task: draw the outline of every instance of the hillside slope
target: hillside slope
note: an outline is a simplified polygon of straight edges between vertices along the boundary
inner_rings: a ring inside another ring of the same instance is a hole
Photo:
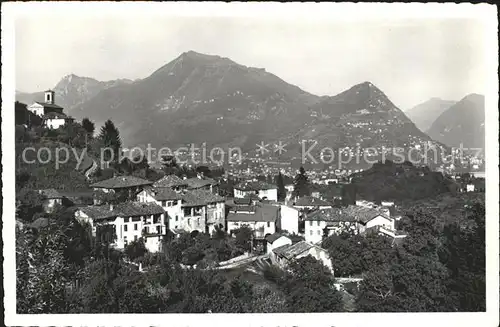
[[[456,103],[456,101],[445,100],[438,98],[432,98],[404,112],[415,124],[421,131],[425,132],[429,129],[432,124],[443,112]]]
[[[428,135],[434,139],[443,143],[451,147],[459,147],[462,143],[464,147],[473,148],[484,148],[485,142],[485,100],[483,95],[475,94],[469,94],[457,103],[442,113],[434,122],[428,130]]]

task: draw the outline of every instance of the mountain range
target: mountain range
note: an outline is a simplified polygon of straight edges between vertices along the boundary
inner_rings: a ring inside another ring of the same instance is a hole
[[[405,111],[405,113],[415,124],[421,131],[425,132],[429,129],[432,124],[445,110],[449,108],[456,103],[456,101],[446,100],[434,97],[410,109]]]
[[[99,81],[93,78],[77,76],[73,74],[65,76],[57,83],[53,89],[55,93],[57,104],[63,107],[69,112],[76,106],[92,98],[102,91],[106,89],[121,85],[133,83],[132,81],[127,79],[122,79],[107,81]],[[29,93],[21,92],[16,92],[16,100],[20,102],[30,104],[35,101],[44,102],[44,92]]]
[[[204,142],[209,146],[239,146],[245,151],[253,151],[260,142],[269,143],[281,141],[286,142],[289,156],[294,155],[300,148],[302,140],[315,140],[319,146],[327,146],[334,149],[348,147],[410,147],[416,144],[428,143],[443,146],[424,133],[371,82],[360,83],[335,96],[317,96],[288,83],[263,69],[244,66],[227,58],[190,51],[184,53],[143,79],[134,81],[124,80],[101,82],[94,79],[69,75],[56,85],[56,103],[66,108],[65,112],[77,119],[88,117],[99,125],[110,118],[119,129],[124,145],[131,146],[175,147],[192,143],[200,145]],[[18,101],[30,103],[34,99],[43,100],[43,93],[27,94],[15,94]]]
[[[469,94],[458,102],[446,110],[436,119],[427,132],[429,136],[452,147],[460,147],[461,143],[463,147],[472,148],[484,148],[485,144],[485,96],[477,94]]]

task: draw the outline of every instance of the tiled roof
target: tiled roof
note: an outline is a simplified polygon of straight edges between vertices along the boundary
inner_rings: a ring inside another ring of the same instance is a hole
[[[150,188],[147,192],[151,194],[154,198],[154,199],[159,201],[174,200],[181,200],[182,196],[174,190],[169,188]]]
[[[214,194],[207,190],[190,190],[192,191],[187,191],[182,194],[183,207],[198,206],[206,205],[212,203],[219,202],[223,202],[226,200],[222,197]]]
[[[48,199],[59,199],[63,198],[63,194],[62,196],[57,190],[53,189],[42,189],[44,190],[40,190],[40,193]]]
[[[388,216],[376,209],[372,208],[368,208],[360,206],[349,205],[347,208],[342,208],[344,214],[344,212],[348,215],[349,215],[353,216],[356,220],[362,222],[362,223],[366,223],[374,218],[378,216],[381,216],[387,219],[391,219]]]
[[[256,191],[260,190],[277,189],[277,186],[265,182],[259,181],[255,181],[257,182],[244,182],[237,185],[233,188],[240,190],[245,191]]]
[[[295,202],[295,206],[331,206],[331,203],[328,202],[324,200],[310,196],[305,196],[300,198]]]
[[[204,187],[208,185],[217,185],[218,183],[214,180],[210,178],[201,178],[193,177],[195,178],[190,178],[183,181],[188,185],[188,188],[192,189],[196,189]]]
[[[293,259],[296,256],[314,247],[315,246],[311,244],[304,241],[302,241],[292,245],[285,245],[277,248],[272,251],[277,255],[285,258],[289,260]]]
[[[146,215],[150,215],[161,214],[165,212],[162,207],[154,203],[125,202],[112,207],[108,205],[96,206],[90,206],[82,207],[79,209],[92,219],[102,219],[118,217],[129,217]]]
[[[185,185],[188,185],[186,181],[183,180],[175,175],[167,175],[157,181],[153,184],[154,187],[163,188],[167,188]]]
[[[62,109],[64,108],[55,104],[46,103],[44,102],[40,102],[36,101],[35,103],[36,103],[43,106],[45,108],[46,108]]]
[[[273,243],[277,240],[283,236],[284,235],[282,235],[278,233],[273,233],[275,234],[269,235],[266,237],[265,238],[266,241],[272,244]]]
[[[161,214],[165,212],[163,208],[155,203],[149,203],[131,202],[122,203],[117,205],[115,211],[119,212],[119,216],[129,217],[133,216],[150,215]]]
[[[123,188],[141,186],[154,184],[150,181],[146,180],[133,176],[118,176],[102,181],[93,184],[89,187],[98,188],[116,189]]]
[[[338,208],[329,208],[327,209],[322,209],[314,211],[306,216],[304,220],[309,221],[318,221],[335,222],[339,222],[356,221],[354,217],[348,213],[342,212],[342,209]]]
[[[69,117],[63,113],[53,112],[48,112],[47,114],[43,115],[43,119],[65,119]]]
[[[263,222],[274,222],[278,219],[279,208],[275,206],[267,205],[256,205],[255,208],[255,213],[241,213],[229,212],[229,213],[226,219],[227,221],[244,222],[256,221]]]
[[[78,208],[89,217],[93,219],[97,219],[97,220],[101,219],[112,218],[119,216],[119,212],[115,210],[111,210],[111,207],[106,205],[98,206],[92,205],[94,206],[87,206]]]

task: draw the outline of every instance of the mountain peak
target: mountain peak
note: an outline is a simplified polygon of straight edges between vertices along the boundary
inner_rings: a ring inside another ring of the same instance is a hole
[[[463,100],[468,101],[474,101],[472,102],[483,101],[484,103],[484,95],[479,94],[475,93],[471,93],[464,97]]]
[[[184,52],[179,56],[179,59],[183,60],[185,59],[189,59],[197,61],[208,62],[215,62],[223,60],[224,61],[231,61],[227,58],[225,58],[218,55],[214,55],[206,54],[198,52],[192,50],[188,50],[190,51]]]

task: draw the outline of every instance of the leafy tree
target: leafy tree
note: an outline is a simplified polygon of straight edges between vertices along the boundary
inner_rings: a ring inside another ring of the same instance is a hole
[[[109,153],[109,151],[104,151],[105,158],[100,158],[109,162],[112,158],[111,162],[118,163],[120,154],[120,149],[122,144],[119,132],[111,120],[107,120],[102,127],[100,132],[99,137],[102,141],[104,147],[110,149],[112,154]]]
[[[176,157],[172,155],[164,155],[161,159],[160,161],[162,165],[162,168],[166,175],[177,174],[179,173],[180,167],[177,162]]]
[[[294,182],[294,189],[292,195],[295,197],[301,197],[310,195],[310,188],[309,181],[304,168],[300,166],[299,172],[296,176]]]
[[[280,201],[284,201],[286,197],[286,190],[284,184],[283,176],[282,176],[281,172],[277,175],[276,179],[276,183],[278,190],[278,200]]]
[[[25,222],[33,222],[35,214],[43,212],[43,202],[46,198],[38,192],[31,189],[21,189],[16,196],[16,216],[20,219]]]
[[[286,301],[289,312],[334,312],[342,310],[342,296],[336,289],[333,284],[334,279],[329,269],[311,256],[307,256],[292,262],[289,267],[290,271],[286,277],[285,286]]]
[[[241,252],[250,252],[252,248],[253,232],[249,227],[245,226],[244,226],[234,231],[235,237],[235,244],[237,249]]]
[[[21,233],[25,234],[19,239],[16,256],[17,266],[17,312],[22,313],[63,313],[66,311],[65,294],[65,290],[67,283],[67,264],[64,257],[64,250],[67,246],[67,242],[64,236],[64,232],[58,224],[52,223],[48,227],[41,230],[36,235],[31,234],[27,228]]]
[[[440,251],[440,261],[446,265],[450,274],[448,285],[450,293],[450,298],[449,302],[453,310],[468,311],[482,311],[486,310],[485,299],[486,286],[485,281],[486,274],[485,269],[485,257],[486,253],[485,240],[485,209],[484,204],[478,203],[472,206],[467,212],[469,219],[474,222],[474,227],[467,229],[462,229],[456,222],[445,227],[444,234],[445,238],[443,247]]]
[[[147,248],[146,248],[144,240],[142,238],[138,238],[140,239],[131,242],[127,245],[125,249],[125,253],[130,260],[133,261],[143,258],[148,252]]]
[[[81,123],[83,128],[86,132],[89,137],[92,138],[93,135],[95,130],[95,124],[88,118],[83,118],[82,123]]]

